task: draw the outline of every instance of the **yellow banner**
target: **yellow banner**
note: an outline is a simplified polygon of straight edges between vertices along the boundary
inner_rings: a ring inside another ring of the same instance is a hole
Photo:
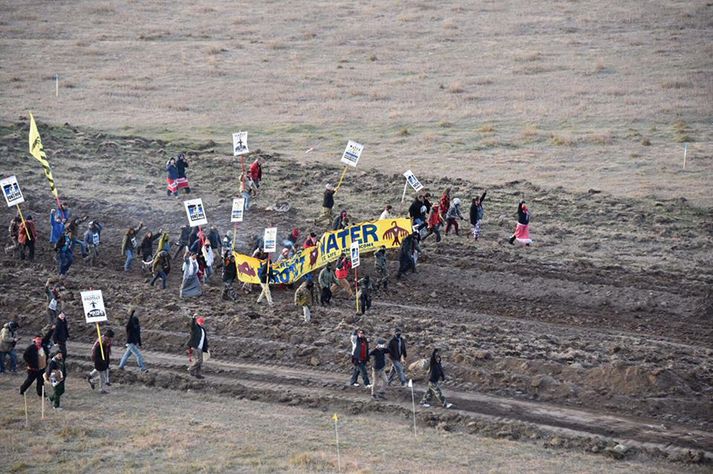
[[[287,284],[295,282],[308,273],[319,269],[329,263],[337,260],[341,253],[349,254],[350,247],[352,242],[359,242],[360,254],[372,252],[383,246],[388,249],[399,247],[404,237],[411,233],[411,221],[407,217],[366,222],[353,225],[342,230],[326,232],[315,247],[303,249],[291,258],[273,263],[272,268],[274,275],[270,282],[274,284]],[[256,284],[260,283],[258,272],[262,262],[256,258],[234,252],[239,281]]]
[[[46,157],[41,139],[32,113],[30,113],[29,150],[30,154],[36,158],[41,164],[44,170],[44,172],[49,183],[50,189],[55,198],[58,198],[58,194],[55,185],[49,163]]]

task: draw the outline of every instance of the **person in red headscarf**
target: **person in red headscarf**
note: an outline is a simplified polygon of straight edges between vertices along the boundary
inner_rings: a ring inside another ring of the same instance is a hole
[[[259,157],[254,160],[254,161],[249,168],[249,172],[252,179],[258,189],[262,178],[262,168]]]
[[[514,245],[515,240],[528,247],[532,242],[529,235],[529,225],[530,215],[529,210],[524,200],[522,200],[518,205],[518,220],[514,234],[510,237],[509,242],[510,244]]]
[[[188,370],[190,375],[200,379],[204,378],[201,373],[203,360],[203,353],[209,352],[207,333],[204,327],[205,321],[205,317],[193,316],[191,323],[191,332],[188,344],[188,350],[190,366]]]
[[[434,204],[428,219],[427,224],[428,232],[424,238],[424,239],[432,234],[436,234],[436,243],[441,241],[440,229],[444,224],[444,220],[442,215],[440,212],[440,208],[438,204]]]

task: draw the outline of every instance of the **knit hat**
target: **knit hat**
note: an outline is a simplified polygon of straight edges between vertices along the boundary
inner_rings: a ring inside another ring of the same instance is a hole
[[[398,335],[401,334],[401,329],[398,327],[396,327],[394,331],[394,333]]]

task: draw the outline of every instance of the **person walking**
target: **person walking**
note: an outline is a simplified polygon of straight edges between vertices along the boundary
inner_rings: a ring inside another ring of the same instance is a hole
[[[509,238],[509,244],[514,245],[515,240],[528,247],[532,242],[529,235],[529,227],[530,215],[529,210],[524,200],[519,202],[517,211],[518,215],[518,220],[514,234]]]
[[[249,168],[249,172],[250,176],[256,187],[260,188],[260,183],[262,179],[262,167],[261,162],[259,157],[255,157],[257,158],[251,164]]]
[[[178,257],[180,253],[186,249],[189,244],[189,240],[191,232],[191,227],[188,225],[183,225],[180,230],[180,235],[178,240],[176,243],[177,248],[173,258],[174,260]]]
[[[315,221],[314,224],[317,225],[326,223],[327,226],[332,223],[332,210],[334,206],[334,200],[335,188],[330,184],[326,184],[325,189],[323,196],[322,210],[321,213]]]
[[[481,222],[484,216],[484,210],[483,203],[487,193],[485,190],[480,197],[474,197],[470,209],[470,220],[473,239],[477,241],[479,239],[481,231]]]
[[[441,209],[442,213],[446,213],[450,208],[451,204],[451,188],[449,187],[450,188],[446,188],[441,197],[439,203],[439,208]]]
[[[99,248],[101,241],[101,232],[104,226],[97,221],[90,221],[84,234],[83,239],[83,243],[87,253],[84,259],[92,265],[95,263],[99,255]]]
[[[427,226],[428,232],[424,238],[424,239],[432,234],[436,234],[436,243],[441,241],[440,229],[444,223],[444,221],[440,211],[440,205],[434,204],[433,206],[427,222]]]
[[[402,387],[407,385],[407,381],[404,369],[406,363],[407,351],[406,342],[401,335],[401,329],[397,327],[394,331],[394,333],[388,344],[389,359],[390,359],[392,366],[389,373],[387,382],[390,386],[395,377],[399,378]]]
[[[19,249],[20,245],[18,241],[18,233],[21,223],[21,219],[19,215],[17,215],[12,218],[8,227],[8,236],[10,241],[10,245],[5,247],[4,250],[6,254],[10,254],[14,256]]]
[[[65,356],[60,350],[53,348],[50,355],[51,359],[43,375],[44,381],[52,387],[52,393],[48,398],[51,403],[54,410],[61,410],[60,403],[60,398],[65,392],[65,381],[66,377]]]
[[[162,234],[161,230],[156,234],[154,234],[150,231],[146,232],[142,240],[138,249],[138,254],[142,256],[142,260],[145,262],[149,262],[153,261],[154,252],[153,247],[153,242],[160,238]]]
[[[358,303],[357,314],[364,315],[367,310],[370,309],[372,303],[371,292],[373,290],[373,286],[371,283],[369,275],[365,275],[365,276],[359,279],[357,283],[357,297]]]
[[[176,164],[176,159],[172,157],[166,162],[165,169],[167,173],[167,195],[178,197],[177,188],[178,170]]]
[[[385,373],[385,368],[386,360],[385,356],[388,352],[385,339],[379,338],[377,341],[377,346],[368,354],[374,359],[374,363],[372,367],[372,378],[371,395],[374,400],[381,399],[385,399],[384,393],[388,380]]]
[[[23,356],[27,369],[27,376],[19,390],[22,396],[30,386],[36,382],[36,391],[38,396],[42,397],[43,381],[43,375],[48,363],[49,353],[49,344],[54,329],[52,326],[46,331],[44,336],[38,334],[33,338],[32,342],[24,351]]]
[[[182,283],[180,291],[180,297],[185,298],[196,297],[202,295],[201,283],[198,275],[199,267],[196,254],[192,253],[187,257],[185,258],[182,269],[183,273]]]
[[[445,380],[445,374],[442,367],[440,351],[437,347],[433,351],[430,359],[428,377],[428,388],[423,397],[420,403],[423,407],[427,408],[431,406],[430,403],[434,397],[445,408],[451,408],[453,404],[447,402],[446,398],[444,397],[440,388],[440,382]]]
[[[137,228],[131,227],[126,231],[122,241],[121,254],[126,257],[124,268],[125,273],[129,271],[138,245],[137,238],[137,234],[143,227],[143,222],[140,222]]]
[[[415,273],[416,269],[415,256],[420,250],[418,242],[418,232],[414,232],[402,239],[399,256],[399,269],[397,275],[397,279],[399,279],[410,270]]]
[[[249,209],[253,199],[258,195],[258,189],[256,185],[249,174],[243,172],[240,176],[240,191],[242,196],[244,200],[244,211],[247,211]]]
[[[48,324],[55,324],[58,315],[61,311],[62,305],[62,300],[60,290],[58,286],[54,287],[50,289],[46,284],[46,290],[48,293],[48,297],[50,300],[47,307],[48,315]],[[47,283],[49,284],[49,280]]]
[[[337,261],[335,275],[337,280],[337,284],[334,284],[331,288],[332,294],[335,294],[340,288],[347,292],[350,298],[354,296],[354,295],[348,280],[349,273],[352,267],[351,261],[347,258],[345,253],[342,253]]]
[[[353,366],[350,384],[355,387],[359,387],[358,378],[361,374],[362,380],[366,387],[371,388],[366,366],[369,359],[369,345],[362,329],[358,329],[353,332],[350,338],[352,346],[351,357]]]
[[[318,276],[318,283],[320,287],[320,304],[323,306],[329,306],[331,303],[332,293],[331,288],[339,283],[338,282],[333,270],[331,263],[328,263],[320,272]]]
[[[67,348],[66,344],[68,339],[70,338],[70,334],[68,328],[68,323],[64,312],[60,312],[57,317],[55,324],[55,330],[53,335],[53,339],[54,343],[58,346],[64,360],[66,361],[67,353]]]
[[[313,298],[313,292],[312,290],[314,285],[312,281],[306,280],[297,288],[294,297],[295,305],[302,307],[304,322],[309,323],[311,319],[311,307],[314,303]]]
[[[53,245],[57,243],[62,236],[64,235],[65,231],[65,222],[62,216],[61,211],[59,214],[55,209],[51,209],[50,214],[50,226],[51,230],[50,235],[50,241]]]
[[[379,290],[383,287],[383,291],[388,291],[388,265],[386,253],[386,247],[382,245],[374,254],[375,259],[374,264],[375,264],[376,278],[375,288]]]
[[[115,335],[113,329],[109,329],[101,337],[101,346],[98,338],[93,344],[91,352],[91,359],[94,364],[94,369],[85,377],[93,391],[95,388],[95,378],[99,375],[100,393],[105,394],[109,393],[105,387],[111,386],[109,379],[109,371],[111,352],[111,345],[112,339]]]
[[[191,376],[200,379],[204,378],[201,373],[204,356],[202,354],[209,352],[209,348],[207,334],[204,326],[205,322],[205,318],[198,316],[193,316],[191,320],[190,329],[190,337],[188,343],[189,366],[188,371]]]
[[[5,323],[0,333],[0,373],[5,373],[5,361],[6,355],[10,360],[10,364],[9,371],[13,374],[17,374],[17,357],[15,348],[19,338],[16,334],[16,331],[19,326],[15,320]]]
[[[175,194],[177,195],[179,189],[185,189],[185,194],[190,194],[191,190],[187,177],[186,170],[189,166],[188,160],[186,158],[185,153],[180,152],[178,155],[176,161],[177,174],[176,185],[177,189]]]
[[[461,202],[460,198],[455,198],[452,202],[450,208],[448,208],[446,215],[446,219],[447,223],[445,232],[447,235],[450,231],[451,227],[453,227],[456,235],[459,235],[459,227],[458,220],[464,220],[460,210]]]
[[[264,299],[266,299],[269,306],[273,306],[273,301],[270,289],[270,282],[274,276],[274,274],[269,255],[264,260],[258,271],[258,275],[260,284],[262,290],[257,300],[258,305]]]
[[[142,345],[141,337],[140,322],[135,308],[132,308],[129,313],[129,317],[126,326],[126,332],[127,338],[126,349],[120,360],[118,368],[123,371],[131,354],[135,357],[141,373],[147,373],[148,371],[145,366],[143,356],[140,349]]]
[[[25,219],[25,222],[20,224],[18,231],[18,243],[20,247],[20,259],[25,260],[25,252],[27,251],[27,256],[29,261],[34,261],[35,245],[37,235],[36,228],[31,215],[28,214]]]
[[[152,262],[152,271],[154,276],[150,283],[150,286],[154,286],[155,281],[160,278],[162,281],[162,289],[166,289],[167,285],[167,278],[171,268],[171,258],[169,252],[166,250],[160,250]]]
[[[209,280],[213,273],[213,268],[215,261],[215,256],[210,242],[207,238],[202,247],[201,251],[203,259],[205,263],[205,281]]]

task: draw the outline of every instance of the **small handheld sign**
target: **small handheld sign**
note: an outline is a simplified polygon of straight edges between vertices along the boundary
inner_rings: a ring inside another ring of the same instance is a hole
[[[81,292],[81,296],[86,322],[89,323],[103,322],[108,320],[104,305],[103,298],[101,290],[92,290],[90,291],[85,291]]]
[[[244,213],[244,206],[245,198],[234,198],[231,213],[231,222],[242,222]]]
[[[356,268],[360,266],[360,261],[359,242],[353,242],[350,247],[350,254],[352,266],[352,268]]]
[[[9,207],[21,204],[25,201],[15,175],[10,177],[0,180],[0,186],[8,206]]]
[[[406,179],[408,183],[416,192],[420,191],[424,187],[415,176],[412,172],[411,170],[408,170],[403,174]]]
[[[234,156],[238,156],[249,153],[247,139],[248,131],[241,131],[233,134],[233,144]]]
[[[353,141],[349,140],[344,152],[340,161],[346,165],[356,167],[364,147],[363,145]]]
[[[186,211],[190,227],[202,226],[208,223],[204,207],[201,198],[189,200],[184,201],[184,204]]]
[[[276,226],[271,228],[265,228],[264,232],[263,243],[263,251],[267,253],[275,252],[277,243],[277,230]]]

